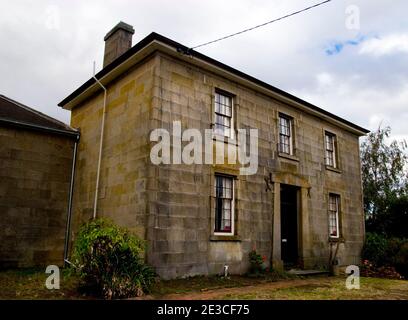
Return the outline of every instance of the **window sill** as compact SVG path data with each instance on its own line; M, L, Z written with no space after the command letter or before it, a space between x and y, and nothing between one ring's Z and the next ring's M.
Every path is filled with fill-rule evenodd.
M224 142L226 144L238 145L237 139L226 136L215 134L213 134L213 141Z
M329 243L344 243L345 241L346 240L342 237L337 238L329 237Z
M326 170L327 170L341 174L343 172L339 169L328 165L326 165Z
M287 153L278 152L278 156L282 158L283 158L294 161L298 162L300 161L298 157L294 155L286 154Z
M235 235L211 235L210 237L210 241L231 241L240 242L241 240L241 238L239 236Z

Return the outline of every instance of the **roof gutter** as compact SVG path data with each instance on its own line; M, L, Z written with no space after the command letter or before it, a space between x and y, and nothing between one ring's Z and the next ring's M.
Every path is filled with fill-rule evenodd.
M0 123L5 125L27 129L43 132L52 133L65 136L74 139L78 139L78 138L80 134L78 131L72 131L53 128L48 127L19 121L2 118L0 118Z
M77 150L79 139L80 136L78 135L74 145L72 164L71 171L71 175L69 193L68 201L67 216L65 236L64 245L64 260L63 262L65 267L67 267L69 262L68 260L71 229L72 214L73 198L74 186L75 172L76 164Z
M97 79L94 74L94 76L93 76L97 84L102 88L104 92L103 105L103 110L101 126L100 135L99 151L97 168L97 172L95 189L94 202L93 215L93 219L96 219L97 209L98 196L99 190L100 172L102 156L103 148L104 132L106 113L107 91L106 87ZM94 65L94 70L95 68L95 63Z

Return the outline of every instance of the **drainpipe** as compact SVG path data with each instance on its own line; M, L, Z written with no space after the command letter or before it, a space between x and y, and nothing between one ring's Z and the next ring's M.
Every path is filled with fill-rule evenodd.
M75 141L74 145L73 156L71 172L71 176L69 194L68 208L67 215L66 230L65 234L64 253L64 266L67 267L68 259L68 252L70 235L71 225L72 212L73 192L74 186L75 170L76 164L77 148L79 140L80 135L78 134Z
M99 149L99 153L97 169L96 183L95 190L94 206L93 215L93 219L97 218L96 217L97 206L98 196L99 187L100 173L102 150L103 144L104 130L106 111L107 90L102 84L95 76L95 61L94 64L94 73L93 77L95 80L104 91L103 113L102 118L101 129L100 138Z

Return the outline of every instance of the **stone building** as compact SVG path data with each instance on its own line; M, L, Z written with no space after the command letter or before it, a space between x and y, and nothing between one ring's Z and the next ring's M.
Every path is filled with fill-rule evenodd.
M153 32L131 48L132 26L121 23L106 36L104 68L92 78L63 100L58 106L71 111L71 126L81 131L81 141L79 145L73 208L74 234L80 223L89 219L94 212L95 182L97 175L102 122L105 116L96 211L97 216L106 216L127 227L148 241L147 259L163 278L220 273L227 264L231 273L245 273L249 267L248 253L254 248L265 257L265 263L279 269L285 265L306 268L328 268L330 250L338 246L337 261L338 265L359 264L364 235L364 226L358 138L369 131L348 121L165 37ZM241 175L238 164L153 164L150 158L151 149L158 143L150 140L151 133L158 127L173 131L174 121L180 121L182 130L193 128L200 130L213 129L215 135L222 138L225 145L237 144L237 129L258 129L258 168L254 175ZM106 87L106 105L103 91Z
M63 265L64 245L72 167L74 146L78 139L78 132L67 125L0 94L0 246L0 268L43 266L51 264Z

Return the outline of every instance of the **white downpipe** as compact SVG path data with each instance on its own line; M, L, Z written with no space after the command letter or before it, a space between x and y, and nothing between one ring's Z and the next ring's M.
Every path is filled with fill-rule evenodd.
M102 153L104 130L106 111L107 90L102 84L95 76L95 61L94 63L94 72L93 77L95 80L100 86L104 91L104 95L103 110L101 127L100 140L99 149L99 153L97 169L96 183L95 190L94 206L93 211L93 219L95 219L97 210L98 194L99 188L100 172Z

